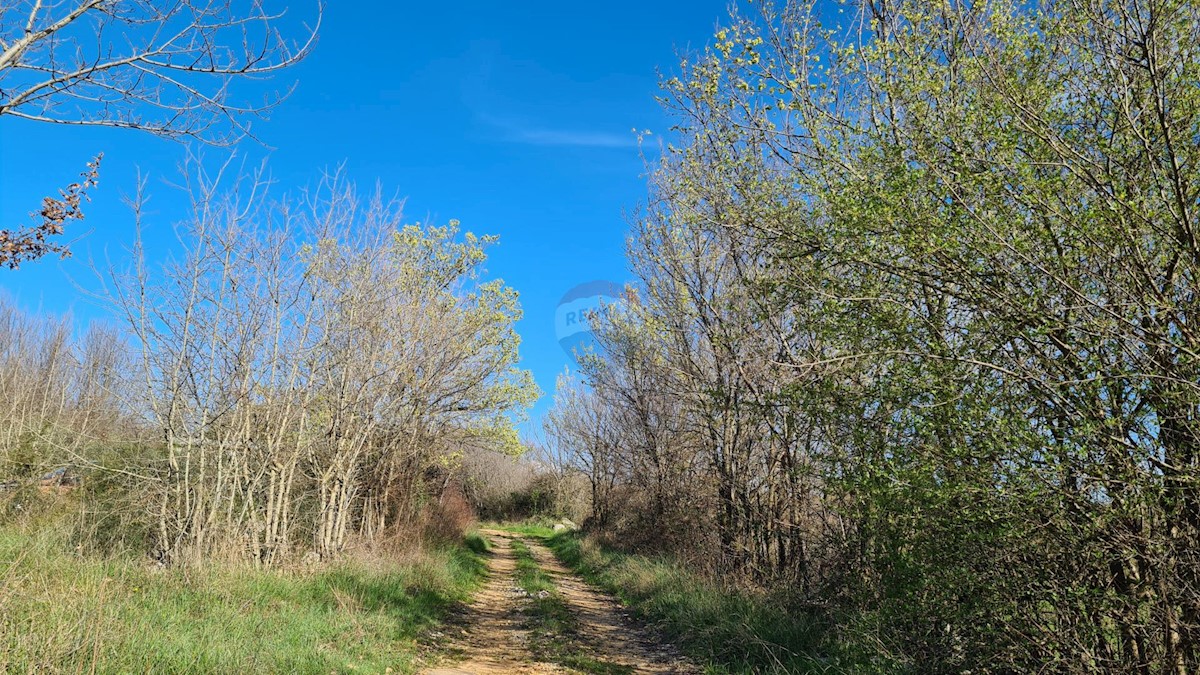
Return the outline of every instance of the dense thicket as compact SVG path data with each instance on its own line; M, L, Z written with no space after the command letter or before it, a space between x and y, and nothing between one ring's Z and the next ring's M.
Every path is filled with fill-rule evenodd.
M675 551L729 577L790 589L806 607L819 606L862 650L919 671L1188 673L1200 668L1200 347L1195 328L1200 250L1196 212L1200 205L1200 6L1176 0L937 3L865 2L841 16L803 2L758 5L732 17L711 48L686 60L664 89L681 134L653 178L653 201L634 229L629 254L639 282L620 310L595 319L602 348L586 367L585 383L561 387L552 429L592 477L596 526Z
M166 263L151 266L138 242L129 269L110 273L107 283L116 328L75 339L69 324L35 319L0 306L0 396L0 481L65 467L85 475L84 536L136 544L164 563L192 563L218 555L268 564L313 550L323 558L337 554L355 540L372 542L411 530L419 517L456 521L470 516L453 476L465 451L521 452L512 423L536 395L530 374L516 367L520 309L514 289L482 277L487 247L494 239L461 232L454 221L446 226L404 225L397 204L358 197L352 187L334 176L301 198L270 199L253 177L223 185L198 169L189 174L190 216L177 227L178 245ZM135 214L141 227L143 199L136 199Z
M0 295L0 480L19 478L39 478L47 472L64 464L80 461L83 450L91 445L130 437L130 427L119 392L122 373L129 363L127 350L114 330L97 325L81 335L74 334L72 321L28 314L17 308L11 299Z
M457 477L469 505L478 519L496 521L517 521L555 518L581 522L589 515L590 503L586 476L571 463L564 462L539 444L528 444L524 453L519 456L488 450L469 450L462 458Z

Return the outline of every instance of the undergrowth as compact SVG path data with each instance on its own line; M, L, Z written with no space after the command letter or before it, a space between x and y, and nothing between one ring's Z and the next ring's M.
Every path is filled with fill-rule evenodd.
M595 585L617 595L640 616L659 627L690 656L712 673L806 673L863 672L860 664L849 665L847 655L834 656L838 651L823 643L823 623L800 611L792 611L768 595L728 589L715 582L689 572L671 560L634 555L603 549L591 539L576 532L554 532L542 525L513 525L512 530L542 540L562 562Z
M476 536L459 545L407 552L399 560L353 558L316 570L259 570L248 566L212 564L201 569L158 569L135 556L94 556L72 548L63 529L41 523L0 524L0 672L279 672L302 673L415 671L419 636L439 623L455 604L465 601L485 575L483 540Z

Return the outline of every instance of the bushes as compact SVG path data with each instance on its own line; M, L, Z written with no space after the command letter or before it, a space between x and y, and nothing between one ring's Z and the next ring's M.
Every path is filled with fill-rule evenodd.
M464 490L481 519L497 521L517 521L539 517L563 517L582 522L590 510L589 490L586 476L577 471L560 469L526 456L519 459L493 452L472 452L463 460Z
M598 521L624 539L652 543L659 532L688 527L694 557L711 556L720 574L767 589L794 582L810 603L827 604L880 655L923 672L1191 673L1200 669L1200 431L1199 232L1200 12L1195 1L930 3L925 0L853 3L835 14L823 2L744 2L704 49L687 56L662 93L678 130L651 179L649 204L634 223L628 251L635 282L621 305L594 318L597 347L582 368L584 387L563 387L555 408L561 446L593 480ZM631 507L648 518L621 518Z
M462 492L455 487L445 490L441 496L425 505L421 512L417 525L425 539L432 542L443 544L462 540L468 529L475 521L475 516Z
M403 224L399 203L360 197L352 186L332 175L297 205L288 198L266 198L247 175L220 186L197 161L186 169L192 215L180 227L178 258L155 265L139 243L126 270L112 270L107 300L125 331L91 330L80 340L70 322L21 312L0 296L0 480L31 478L70 462L88 470L87 502L79 531L101 549L136 545L165 563L201 564L213 557L236 557L258 564L282 563L313 550L325 559L335 557L353 543L394 536L398 527L413 526L439 538L456 537L469 520L466 505L445 502L443 475L463 446L513 452L521 450L513 424L537 394L531 375L518 367L518 294L500 281L484 279L487 250L497 239L462 231L455 221L444 227ZM418 515L425 496L443 500L436 509Z

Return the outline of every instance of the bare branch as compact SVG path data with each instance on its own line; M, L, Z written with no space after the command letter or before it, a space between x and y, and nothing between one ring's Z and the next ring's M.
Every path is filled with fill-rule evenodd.
M34 260L48 254L56 253L65 258L71 254L65 245L52 242L47 238L62 234L67 223L72 220L82 220L84 216L81 205L83 200L87 199L87 190L98 185L99 167L103 155L99 155L87 164L87 168L82 174L82 180L72 184L60 191L60 198L44 197L41 210L31 216L41 220L38 225L18 230L0 230L0 264L16 270L21 263Z
M270 76L303 60L314 48L323 11L319 4L314 25L297 25L299 39L285 38L286 11L269 11L259 2L219 2L143 0L116 3L108 0L84 0L56 17L56 7L26 0L23 25L8 21L0 26L0 113L35 121L138 129L172 139L194 139L220 146L228 146L251 134L250 120L265 117L290 93L291 88L256 101L236 96L237 82Z

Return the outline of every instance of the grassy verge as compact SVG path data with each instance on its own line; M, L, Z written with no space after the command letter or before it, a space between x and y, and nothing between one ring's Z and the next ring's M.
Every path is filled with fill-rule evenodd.
M582 672L597 675L625 675L632 672L632 668L598 659L588 654L579 647L577 638L578 624L569 607L559 593L552 580L537 563L528 547L522 541L514 540L511 545L517 562L516 574L517 582L529 597L529 627L533 652L543 659Z
M459 546L411 553L402 561L349 560L332 568L307 572L214 565L202 570L155 570L141 559L114 557L105 559L74 554L54 528L0 526L0 672L284 672L305 673L414 671L418 637L439 623L455 604L466 599L484 576L483 541L477 537Z
M822 626L814 619L788 610L767 596L733 591L686 571L670 561L604 550L590 539L576 533L555 533L548 528L535 525L516 525L512 530L541 540L567 565L593 584L618 596L639 615L658 626L690 656L713 673L821 673L854 670L827 655L821 644Z

